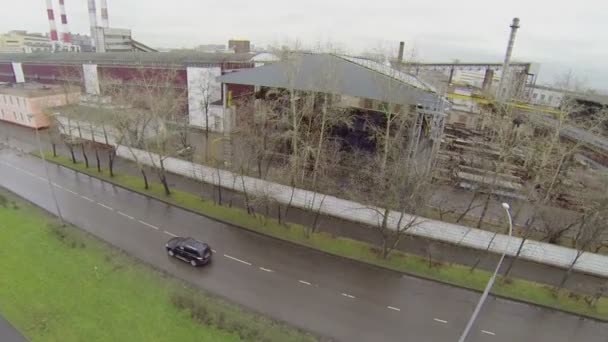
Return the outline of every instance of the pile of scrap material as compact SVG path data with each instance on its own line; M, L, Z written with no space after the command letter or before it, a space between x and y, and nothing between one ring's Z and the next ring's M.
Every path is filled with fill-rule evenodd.
M523 188L525 171L521 166L512 164L504 166L502 170L495 171L496 162L500 155L500 150L497 146L485 140L481 132L466 128L458 123L446 126L441 148L437 157L437 171L435 176L438 181L450 184L467 189L495 194L506 197L523 199Z

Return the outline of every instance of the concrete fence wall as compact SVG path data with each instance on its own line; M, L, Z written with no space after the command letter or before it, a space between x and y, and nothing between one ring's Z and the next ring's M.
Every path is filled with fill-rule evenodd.
M402 227L415 219L417 223L407 230L410 234L485 251L491 243L489 250L498 254L504 251L509 255L515 256L522 239L499 234L494 237L494 233L482 230L444 222L405 215L401 221ZM292 196L292 188L287 186L251 177L243 176L224 170L219 170L209 167L174 158L167 158L164 163L167 171L180 175L241 192L245 190L249 193L258 196L267 196L282 204L288 204ZM319 210L323 214L375 226L382 221L381 209L327 195L295 188L293 192L292 206L313 211ZM568 268L575 258L577 251L573 249L536 241L527 240L519 257L527 260L564 268ZM577 271L600 276L608 277L608 256L585 252L579 259L573 268ZM117 155L125 159L136 160L147 165L159 165L159 158L155 154L119 145ZM396 229L399 222L400 212L391 212L388 221L389 228Z

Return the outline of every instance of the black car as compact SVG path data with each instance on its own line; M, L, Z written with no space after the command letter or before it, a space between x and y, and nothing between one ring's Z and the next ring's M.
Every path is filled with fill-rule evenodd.
M167 242L165 246L169 256L175 257L189 263L194 267L204 265L210 262L212 254L212 251L209 245L195 239L188 237L174 237Z

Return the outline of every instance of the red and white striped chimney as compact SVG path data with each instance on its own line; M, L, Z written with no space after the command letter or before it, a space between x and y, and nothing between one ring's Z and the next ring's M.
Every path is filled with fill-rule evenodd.
M55 21L53 7L52 0L46 0L47 8L47 13L50 29L50 37L52 41L58 41L58 36L57 29Z
M107 0L101 0L101 15L102 25L104 28L108 28L109 26L109 21L107 4Z
M59 0L62 29L63 32L62 37L62 41L65 43L71 43L71 35L68 24L66 12L64 2L64 0Z

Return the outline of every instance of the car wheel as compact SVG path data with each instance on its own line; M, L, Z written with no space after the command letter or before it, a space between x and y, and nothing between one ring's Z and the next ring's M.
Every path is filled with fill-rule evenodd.
M197 262L195 260L191 260L190 263L192 266L196 267L197 266Z
M168 255L173 257L174 255L174 254L173 250L169 249L168 251Z

